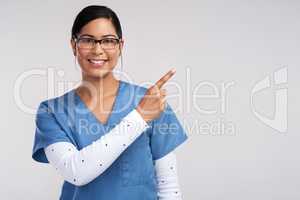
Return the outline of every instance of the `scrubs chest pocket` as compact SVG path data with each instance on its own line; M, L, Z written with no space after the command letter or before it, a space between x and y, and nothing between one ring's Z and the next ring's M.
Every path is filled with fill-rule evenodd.
M129 146L123 153L121 164L121 172L122 186L132 186L141 185L153 180L154 178L154 168L153 163L152 156L149 144L149 138L144 132L140 137Z

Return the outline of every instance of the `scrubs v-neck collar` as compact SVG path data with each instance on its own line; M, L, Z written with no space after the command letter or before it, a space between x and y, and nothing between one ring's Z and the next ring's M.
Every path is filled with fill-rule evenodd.
M79 109L83 109L86 114L94 120L98 122L100 126L101 125L104 126L108 126L111 124L114 117L117 113L119 104L119 99L120 99L122 94L122 90L124 86L124 85L123 81L119 80L119 85L117 91L117 92L112 108L111 112L109 114L107 119L105 123L102 123L95 115L87 106L83 101L79 95L77 94L75 89L73 90L75 98L76 98L78 103Z

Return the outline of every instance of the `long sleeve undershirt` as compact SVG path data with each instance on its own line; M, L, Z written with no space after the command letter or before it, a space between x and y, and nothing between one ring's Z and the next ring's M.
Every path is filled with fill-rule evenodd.
M78 186L82 186L92 181L100 175L120 156L122 152L138 138L149 126L144 120L138 112L134 108L127 116L123 118L119 124L114 127L111 131L89 145L78 151L76 147L72 143L66 142L58 142L47 146L44 150L49 162L66 181ZM162 200L181 199L181 195L179 187L177 175L176 160L176 155L172 152L162 158L155 161L155 165L158 195L159 199Z

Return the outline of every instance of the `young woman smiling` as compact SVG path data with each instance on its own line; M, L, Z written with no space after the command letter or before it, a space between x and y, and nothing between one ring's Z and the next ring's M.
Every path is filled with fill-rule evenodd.
M166 103L166 92L162 87L174 74L176 70L171 70L148 89L122 80L118 80L113 76L113 71L121 56L124 43L120 22L114 11L107 7L94 5L85 8L77 15L72 28L71 44L74 56L80 66L82 74L82 80L80 85L61 96L41 102L36 115L36 129L32 156L35 161L51 164L63 178L64 182L60 196L60 200L119 200L123 199L134 200L152 200L156 199L167 200L182 199L178 181L176 163L176 157L173 150L187 139L187 136L171 107Z

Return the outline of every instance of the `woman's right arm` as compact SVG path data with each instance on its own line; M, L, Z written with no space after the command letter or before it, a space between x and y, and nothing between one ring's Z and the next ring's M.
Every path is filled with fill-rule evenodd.
M118 124L111 131L89 145L78 151L73 144L68 142L58 142L47 146L44 150L49 163L54 167L65 180L75 185L80 186L87 184L93 180L101 174L119 157L122 152L142 134L149 126L139 113L134 109Z

